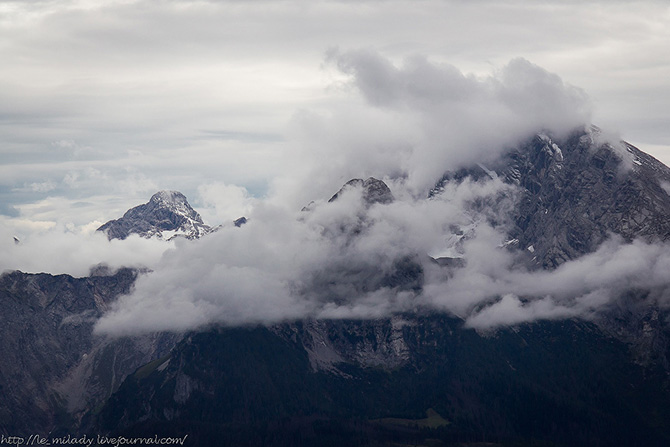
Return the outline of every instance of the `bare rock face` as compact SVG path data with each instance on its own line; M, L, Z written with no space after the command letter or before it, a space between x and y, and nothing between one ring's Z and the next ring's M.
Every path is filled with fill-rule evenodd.
M160 191L153 195L148 203L133 208L127 211L121 219L109 221L96 230L106 233L109 239L124 239L134 233L146 238L156 237L160 239L169 240L175 237L185 237L189 239L195 239L211 232L212 228L204 223L200 215L192 208L183 194L176 191Z
M519 184L525 191L518 210L516 235L523 246L534 245L537 262L546 268L555 267L566 261L593 251L613 232L628 241L638 237L651 241L664 241L670 239L670 196L661 186L670 180L670 169L631 145L625 144L626 153L617 153L607 144L598 145L589 133L574 135L564 141L554 142L547 137L535 139L527 146L509 156L510 166L504 175L511 181L520 173Z
M405 329L416 325L416 321L400 316L370 321L350 321L310 320L295 324L278 325L271 328L272 332L285 339L298 341L307 353L313 371L326 371L343 375L347 374L338 369L338 365L353 364L364 368L376 367L390 370L404 366L410 362L412 353L405 338L407 334Z
M628 241L638 237L650 242L670 240L670 196L667 189L670 184L670 168L631 145L622 141L618 149L600 140L598 128L574 132L566 138L556 138L543 134L539 134L505 154L487 173L478 166L447 174L436 187L436 191L446 182L485 178L493 174L519 187L519 196L512 218L514 226L509 233L510 239L523 250L527 250L533 266L537 268L553 269L565 262L596 250L601 243L613 233Z

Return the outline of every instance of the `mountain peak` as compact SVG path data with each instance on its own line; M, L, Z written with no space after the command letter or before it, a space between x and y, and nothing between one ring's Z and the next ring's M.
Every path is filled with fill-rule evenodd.
M595 251L603 242L614 234L629 242L635 239L669 241L670 237L670 192L670 169L657 160L626 142L610 142L600 136L601 132L596 126L561 137L540 133L519 144L489 166L477 165L446 173L430 194L439 194L447 183L498 177L506 183L517 186L514 209L509 217L507 238L526 251L531 266L552 269L566 262ZM499 223L502 215L496 215Z
M187 199L181 192L172 190L163 190L157 192L151 197L150 202L171 204L184 203L188 205Z
M363 188L363 198L366 204L369 205L376 203L388 204L394 200L394 198L386 183L373 177L370 177L365 180L358 178L353 179L349 181L334 195L329 200L329 202L333 202L346 190L352 188Z
M170 240L176 237L185 237L189 239L198 238L212 231L211 227L205 224L200 216L190 205L187 199L180 191L163 190L154 194L146 204L140 205L129 210L119 219L109 221L96 230L105 232L109 239L124 239L133 234L137 234L148 239L154 237L161 239Z

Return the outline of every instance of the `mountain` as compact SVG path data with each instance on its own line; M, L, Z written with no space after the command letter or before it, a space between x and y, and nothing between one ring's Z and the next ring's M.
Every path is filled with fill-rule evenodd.
M132 373L102 409L86 419L86 430L135 436L157 433L173 436L188 434L193 445L287 446L336 445L527 446L669 446L670 440L670 312L661 303L648 299L649 289L621 290L621 297L591 320L539 321L486 331L465 328L461 318L424 309L373 320L303 320L266 327L216 328L188 335L167 355ZM507 232L505 248L516 253L529 269L550 271L596 250L612 233L626 241L637 239L659 243L670 239L670 169L627 143L606 143L595 127L561 137L541 133L509 149L491 164L469 166L445 174L429 195L434 196L454 184L498 179L514 187L513 206L472 202L472 214L488 207L497 211L481 214L494 226ZM395 261L391 274L353 263L341 268L370 270L351 273L364 280L356 290L367 292L383 288L420 293L423 285L425 252ZM329 200L334 202L346 189L359 188L368 206L389 204L394 198L382 180L351 180ZM448 273L467 266L468 259L440 258L433 261ZM307 286L325 289L332 285L322 271L320 281ZM471 237L463 228L450 228L456 238ZM352 239L361 233L354 225Z
M380 319L304 319L265 326L215 327L186 334L158 334L116 339L92 336L92 323L121 295L130 292L140 271L97 268L86 278L12 272L0 276L0 299L5 323L0 330L0 394L0 433L5 435L38 433L101 434L131 437L188 436L188 445L291 446L340 445L449 446L670 446L670 310L644 286L620 291L620 296L592 317L526 323L481 331L466 327L461 317L420 307ZM495 250L509 250L528 271L553 271L598 249L609 237L660 244L670 239L670 169L628 143L607 142L595 127L560 136L540 133L506 150L498 159L444 173L425 201L468 182L475 185L495 180L510 187L502 194L468 203L468 213L506 234L506 243ZM430 269L438 269L448 282L458 270L468 268L468 256L431 258L425 253L405 254L383 266L347 258L335 261L298 285L302 293L331 295L340 300L338 279L354 278L346 293L361 294L383 291L420 296ZM112 239L132 234L169 239L178 233L196 237L209 231L181 193L163 192L100 228ZM347 246L366 236L373 207L393 206L395 198L385 182L374 178L349 180L327 203L308 205L300 218L308 218L316 206L330 207L350 190L359 191L363 202L351 224L331 229ZM444 225L445 236L456 244L475 236L477 225Z
M176 237L185 237L189 239L195 239L211 232L212 228L204 223L200 215L192 208L183 194L176 191L159 191L151 197L148 203L130 209L121 218L107 222L96 230L106 233L109 239L124 239L133 234L137 234L142 237L149 238L154 237L166 240L170 240Z

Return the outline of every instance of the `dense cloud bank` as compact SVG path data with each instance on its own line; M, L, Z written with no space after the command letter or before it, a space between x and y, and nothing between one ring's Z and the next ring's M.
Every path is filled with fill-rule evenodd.
M269 205L256 207L247 224L239 228L228 227L195 242L185 242L166 254L153 273L140 278L133 294L122 297L114 308L97 324L97 332L120 335L144 331L193 329L220 323L225 325L268 324L304 318L379 318L406 312L447 311L463 318L467 327L486 329L536 320L575 317L590 318L629 289L652 289L652 298L665 305L670 281L666 273L670 265L670 248L665 245L651 245L636 241L628 245L614 236L596 252L566 263L553 271L531 271L525 267L523 250L508 250L503 233L505 222L493 229L486 215L501 215L516 200L515 188L498 181L450 183L441 194L427 200L398 200L388 204L366 205L360 188L349 188L332 203L318 202L297 215ZM428 254L437 258L447 256L462 258L463 266L440 266ZM475 200L479 204L477 213L472 211Z
M294 137L302 146L294 156L301 169L289 178L280 177L275 183L281 193L304 202L315 199L304 194L306 184L323 195L352 177L385 176L405 179L405 187L415 195L424 195L446 171L477 163L486 163L498 157L501 153L537 132L546 131L558 136L590 123L591 105L584 91L563 82L561 78L523 59L514 59L488 76L480 77L464 73L452 65L433 62L421 56L411 57L397 64L377 52L362 50L343 52L331 49L327 57L328 65L343 75L339 88L352 94L357 100L338 105L325 112L300 112L294 119Z
M307 317L322 318L368 318L381 317L397 311L411 310L424 304L415 288L392 279L399 260L428 266L428 252L458 249L450 229L474 226L478 217L467 214L467 203L482 197L496 197L499 202L510 200L513 195L511 188L498 180L480 184L466 182L430 200L397 200L388 204L367 204L362 197L362 186L346 188L334 202L317 201L306 210L296 213L264 203L254 208L247 223L239 228L227 227L198 241L179 243L176 250L166 253L154 272L139 279L134 294L121 298L117 307L98 324L100 332L122 333L143 330L184 329L215 323L234 325L250 323L267 323Z

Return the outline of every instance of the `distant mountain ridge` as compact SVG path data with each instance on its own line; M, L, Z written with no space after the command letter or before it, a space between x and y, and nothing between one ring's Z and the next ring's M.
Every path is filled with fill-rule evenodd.
M170 240L176 237L184 237L188 239L197 239L213 231L212 227L205 224L199 214L192 208L183 194L177 191L162 190L152 196L148 203L134 207L126 212L121 218L107 222L96 230L105 233L109 239L124 239L132 234L136 234L142 237L149 238L153 237L165 240Z

